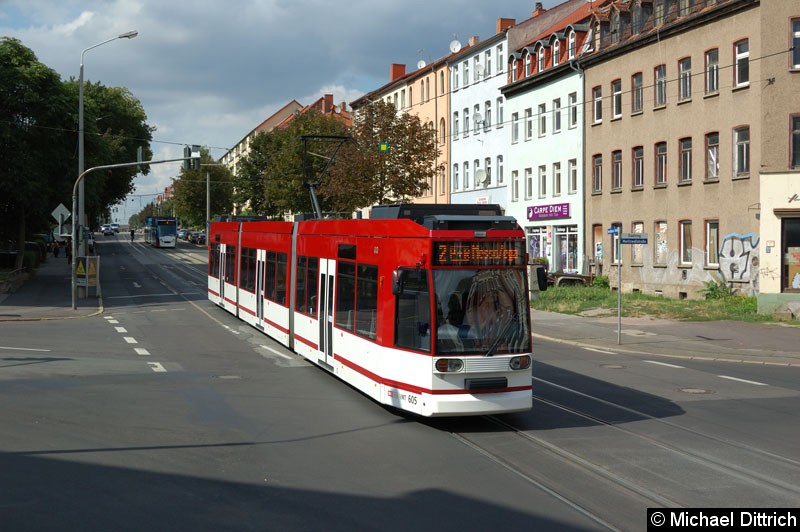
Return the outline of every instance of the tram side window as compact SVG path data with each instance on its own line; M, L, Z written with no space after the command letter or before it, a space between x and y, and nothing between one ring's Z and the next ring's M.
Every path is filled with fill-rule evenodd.
M210 248L208 260L208 272L211 277L219 278L219 244L215 243Z
M335 323L338 327L352 331L355 329L354 318L356 287L356 268L355 264L342 261L338 263L337 274L336 306L335 311Z
M372 339L376 338L377 321L378 285L378 267L373 265L359 264L358 267L356 283L356 312L355 321L357 334Z
M225 253L225 282L231 284L235 283L236 250L236 246L227 246Z
M430 351L430 325L431 321L430 294L427 275L425 270L413 269L400 269L398 273L398 286L396 296L395 346L426 351Z
M319 271L319 262L318 258L312 257L298 256L297 263L296 296L296 310L307 315L316 315L317 290Z
M257 250L253 248L242 248L241 262L240 266L239 287L252 293L255 293L256 275L256 254Z
M270 252L267 252L267 258L265 266L265 287L264 292L267 299L274 301L283 305L286 305L286 269L287 255L284 253Z

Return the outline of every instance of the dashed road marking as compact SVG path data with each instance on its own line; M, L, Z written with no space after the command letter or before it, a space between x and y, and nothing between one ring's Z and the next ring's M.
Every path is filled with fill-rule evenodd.
M123 337L126 342L130 344L134 344L138 343L136 339L132 337Z
M135 352L139 355L145 356L149 356L150 354L148 350L144 348L134 348Z
M686 367L677 365L661 362L648 360L644 360L644 362L652 364L679 369L686 369L684 368Z
M724 375L719 375L717 376L721 378L753 385L762 386L768 386L768 384L750 380L742 379Z
M154 362L147 362L148 366L155 372L167 372L167 371L160 363Z

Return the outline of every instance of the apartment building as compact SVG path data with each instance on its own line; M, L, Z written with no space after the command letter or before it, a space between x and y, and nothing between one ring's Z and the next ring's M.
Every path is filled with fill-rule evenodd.
M450 107L452 111L451 117L450 158L451 162L450 202L469 204L499 204L505 209L507 205L505 162L507 145L505 122L505 99L498 89L506 83L507 32L515 23L514 19L501 18L496 21L496 34L481 43L477 35L469 39L467 48L452 55L447 61L451 79Z
M595 9L590 20L592 34L591 51L579 62L585 73L586 224L592 229L584 243L586 254L594 254L594 271L608 275L616 286L618 274L623 291L637 291L679 298L699 298L706 282L719 279L744 294L791 293L787 280L793 258L779 258L779 254L790 255L798 212L782 204L789 196L794 168L791 164L793 113L800 111L796 97L799 79L788 50L800 11L800 3L747 0L634 0L610 2ZM647 244L621 244L614 232L647 234ZM775 36L780 28L786 28L782 38Z
M590 3L570 1L545 12L539 4L529 20L509 31L509 42L516 43L508 58L508 83L500 89L506 101L507 131L507 171L509 175L507 214L514 216L527 234L530 258L545 258L551 271L578 273L587 269L582 244L585 237L583 194L583 79L581 70L577 65L589 33L588 19L594 7Z

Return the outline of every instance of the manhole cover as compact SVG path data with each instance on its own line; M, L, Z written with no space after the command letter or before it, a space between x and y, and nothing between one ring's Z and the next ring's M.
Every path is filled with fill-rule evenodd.
M682 388L678 390L678 391L686 393L695 394L708 394L713 393L712 391L704 389L698 388Z
M607 369L623 369L627 366L616 364L602 364L600 367Z

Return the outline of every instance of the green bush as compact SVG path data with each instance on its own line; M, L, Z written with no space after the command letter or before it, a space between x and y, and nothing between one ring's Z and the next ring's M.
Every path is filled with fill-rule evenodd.
M704 288L699 290L698 292L703 295L705 300L717 300L724 299L736 296L735 289L725 283L724 279L720 278L716 279L710 279L704 283Z
M601 275L595 277L592 282L592 287L605 288L610 288L610 282L608 276Z

